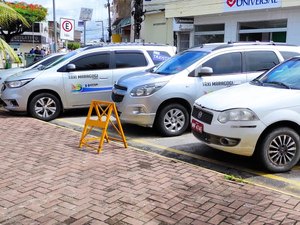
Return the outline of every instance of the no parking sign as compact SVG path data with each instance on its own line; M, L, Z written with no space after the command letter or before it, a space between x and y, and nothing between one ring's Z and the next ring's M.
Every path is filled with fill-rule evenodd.
M75 20L71 19L61 18L60 21L60 39L65 40L69 40L73 41L74 39Z

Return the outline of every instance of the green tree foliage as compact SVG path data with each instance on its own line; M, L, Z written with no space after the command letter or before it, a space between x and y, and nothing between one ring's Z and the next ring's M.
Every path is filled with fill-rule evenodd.
M35 22L39 22L45 20L47 15L47 9L37 4L28 4L24 2L16 2L12 3L5 3L8 5L25 18L29 24L31 24Z
M0 29L0 33L4 38L7 43L9 43L13 37L21 34L26 31L30 30L30 26L34 24L34 22L39 22L45 20L45 19L47 15L47 9L40 5L36 4L28 4L24 2L6 2L5 4L16 11L18 13L24 18L25 18L25 21L20 19L15 20L13 23L10 23L2 25Z
M29 25L25 18L12 8L4 3L0 0L0 27L4 26L8 26L11 23L17 20L19 20L23 22L25 24L29 26Z
M73 50L77 49L81 47L80 43L76 42L72 42L68 43L68 49Z
M8 25L16 21L20 21L26 25L27 24L28 26L28 24L25 18L23 17L13 9L7 5L0 1L0 27L10 26ZM2 59L2 57L6 60L7 55L9 55L13 62L21 63L19 58L12 48L2 39L0 37L0 59Z

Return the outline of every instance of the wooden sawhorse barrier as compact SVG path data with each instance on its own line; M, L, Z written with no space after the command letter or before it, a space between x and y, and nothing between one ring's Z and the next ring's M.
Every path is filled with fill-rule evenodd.
M87 146L96 150L99 154L103 148L104 138L108 142L110 140L119 141L124 143L124 147L126 148L128 147L124 133L122 127L116 108L115 103L112 102L92 100L89 109L80 141L79 147ZM121 138L121 139L113 137L109 137L107 130L109 124L111 124ZM100 137L87 137L94 128L98 128L102 129L102 133ZM99 141L98 149L89 142L94 142ZM114 124L111 119L111 116L114 116L117 124ZM94 112L98 119L92 119L91 117Z

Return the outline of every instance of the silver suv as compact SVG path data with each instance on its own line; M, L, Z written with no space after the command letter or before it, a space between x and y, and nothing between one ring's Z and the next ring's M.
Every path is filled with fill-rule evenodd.
M23 67L16 67L0 71L0 91L2 88L3 82L10 76L16 73L27 70L34 69L34 68L47 66L51 64L56 60L63 56L66 53L55 53L48 55L45 57L40 59L40 60L32 62L32 63Z
M152 44L122 44L118 45L94 46L83 48L70 52L47 67L42 67L34 70L30 70L8 77L4 83L1 98L4 102L4 107L11 111L28 111L32 116L42 120L47 121L54 119L65 109L80 108L84 108L89 107L91 100L96 100L111 101L111 91L114 83L122 76L135 71L144 71L176 54L176 48L172 46Z
M117 103L117 107L122 121L148 127L156 127L163 136L173 136L180 135L187 130L189 126L191 110L195 100L205 94L223 88L247 82L273 67L286 59L296 55L300 55L300 47L296 46L282 45L277 45L273 43L235 43L221 44L217 48L215 44L190 49L178 54L150 71L141 73L121 78L115 85L113 89L112 99Z

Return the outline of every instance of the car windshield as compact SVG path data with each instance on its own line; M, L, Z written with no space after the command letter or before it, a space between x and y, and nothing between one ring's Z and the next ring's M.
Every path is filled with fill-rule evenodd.
M260 76L252 81L251 84L263 86L270 86L278 88L293 89L300 89L300 60L299 58L296 58L286 61L273 69L269 72Z
M62 57L58 59L51 64L43 68L45 70L50 68L68 59L81 52L84 51L85 48L79 48L79 49L72 51L68 53Z
M165 75L170 75L175 74L187 68L194 63L209 53L208 51L185 51L183 52L178 54L172 57L166 61L164 62L153 70L154 73Z

